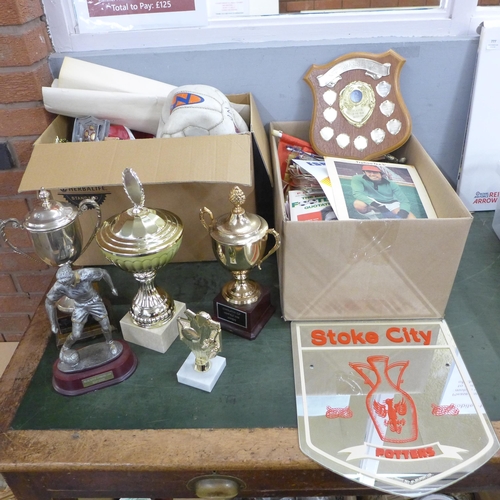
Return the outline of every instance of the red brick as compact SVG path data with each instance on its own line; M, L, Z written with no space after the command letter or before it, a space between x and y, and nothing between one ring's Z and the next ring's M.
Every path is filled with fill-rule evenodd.
M399 7L417 7L426 6L426 0L399 0Z
M398 7L399 5L399 0L371 0L371 5L369 5L373 8L391 8ZM424 0L420 0L424 2L426 1Z
M0 67L28 66L43 59L49 55L51 47L47 32L46 26L41 20L36 20L17 27L8 27L3 29L0 35Z
M0 315L0 324L2 325L1 332L3 335L4 341L9 342L16 341L20 341L23 335L26 331L29 325L30 321L29 315L25 314L20 314L16 315Z
M24 272L29 271L36 271L48 269L49 266L38 258L34 251L25 252L33 258L29 258L23 255L18 254L14 252L8 247L7 248L3 243L0 254L0 272L3 273Z
M40 0L2 0L2 7L0 10L0 25L4 26L11 25L16 25L23 24L27 22L43 15L43 9Z
M25 171L17 169L8 170L0 171L0 197L14 196L17 195L19 186L24 172Z
M29 212L28 205L25 199L14 199L8 200L4 199L0 199L0 219L4 219L12 217L18 218L22 220L26 215Z
M40 293L28 294L24 293L22 294L18 294L4 295L0 295L0 310L3 313L18 313L33 314L45 294Z
M16 293L17 291L13 281L10 275L2 274L4 275L0 275L0 294L5 294Z
M343 8L346 9L352 9L369 8L370 6L370 0L344 0L343 3Z
M53 79L46 59L27 67L0 68L0 95L1 103L7 104L17 102L39 101L42 100L42 87L51 85Z
M26 314L21 313L19 314L0 314L1 333L3 334L3 339L8 342L17 341L21 340L22 337L29 325L30 321L30 316Z
M3 338L5 342L20 342L22 339L24 335L25 331L24 331L20 333L6 333L2 335Z
M29 252L31 251L33 247L31 238L26 230L18 228L13 228L12 225L8 225L5 229L5 233L6 237L11 244L20 251ZM2 240L2 247L8 248L8 247ZM24 217L17 220L22 224Z
M16 274L14 279L16 280L20 287L20 291L28 293L46 293L57 269L51 267L47 272L43 271L36 273Z
M17 162L19 167L23 168L27 166L33 150L33 145L39 135L34 135L32 136L15 137L8 139L10 144L15 153L16 158L15 159Z
M336 9L338 10L342 8L342 0L315 0L314 4L315 10L332 10Z
M34 104L12 105L8 105L4 108L0 110L0 136L5 137L39 135L44 131L54 118L53 114L47 112L41 103L32 103Z
M309 1L305 0L307 1L290 1L286 3L286 12L297 12L309 10L314 10L314 2L313 0Z

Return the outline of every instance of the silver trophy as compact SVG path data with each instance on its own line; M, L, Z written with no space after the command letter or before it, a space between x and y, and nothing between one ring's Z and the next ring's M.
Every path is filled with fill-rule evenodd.
M77 208L68 203L53 200L50 192L42 187L38 193L38 202L34 208L26 217L23 222L13 218L0 221L0 235L10 248L17 253L33 259L30 255L16 247L8 238L5 231L9 226L28 231L38 258L50 266L56 267L74 263L87 248L93 239L101 223L101 212L98 203L91 199L82 200ZM92 233L85 245L83 241L83 234L79 218L81 214L90 208L95 208L97 216L96 222ZM73 301L67 298L62 298L58 303L58 309L65 312L71 312L73 308Z
M139 283L139 289L134 298L129 312L135 324L142 328L154 328L165 324L173 319L175 308L174 302L168 293L156 286L154 282L158 270L167 264L176 254L182 241L183 226L179 217L168 211L161 209L152 209L144 206L145 196L143 187L136 173L128 168L123 171L123 185L126 193L134 206L118 215L110 218L103 223L96 236L96 242L106 258L117 267L131 273Z
M51 266L60 266L67 263L73 263L85 251L95 235L100 225L101 213L99 205L93 199L84 199L77 208L70 204L53 200L50 192L42 187L38 193L38 204L27 216L23 222L13 218L0 221L0 233L5 242L17 253L31 258L31 256L21 250L9 241L4 230L9 226L26 230L29 232L36 253L41 260ZM95 208L97 215L97 219L93 232L84 246L82 230L79 220L79 216L90 207Z

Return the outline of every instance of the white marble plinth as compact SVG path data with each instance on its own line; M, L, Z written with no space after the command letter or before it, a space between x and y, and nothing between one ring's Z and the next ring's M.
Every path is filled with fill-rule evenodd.
M129 312L120 320L120 324L123 337L127 342L133 343L164 354L179 334L178 328L177 319L185 311L186 307L185 303L174 301L175 305L175 310L172 319L164 325L159 327L145 328L138 326L134 323Z
M218 356L210 360L211 366L207 372L199 372L194 370L195 359L195 355L191 352L177 373L177 378L178 382L183 384L203 390L207 392L211 392L223 371L226 365L226 359L222 357Z

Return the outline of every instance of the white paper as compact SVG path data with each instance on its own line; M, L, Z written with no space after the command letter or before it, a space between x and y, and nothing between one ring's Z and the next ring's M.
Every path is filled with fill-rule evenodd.
M79 33L101 33L166 28L203 26L208 24L208 14L205 0L108 0L104 2L97 0L73 0L78 26Z
M96 90L119 92L127 92L132 93L166 97L176 86L104 66L69 57L65 57L60 70L57 85L61 88Z

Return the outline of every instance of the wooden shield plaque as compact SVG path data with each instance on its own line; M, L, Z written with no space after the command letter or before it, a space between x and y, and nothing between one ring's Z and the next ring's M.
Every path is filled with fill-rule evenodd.
M313 65L306 74L304 78L313 91L314 107L310 130L310 141L317 153L323 155L363 160L378 159L393 151L405 143L411 135L411 118L401 95L399 83L400 72L405 60L394 51L390 50L382 54L358 53L350 53L322 66Z

